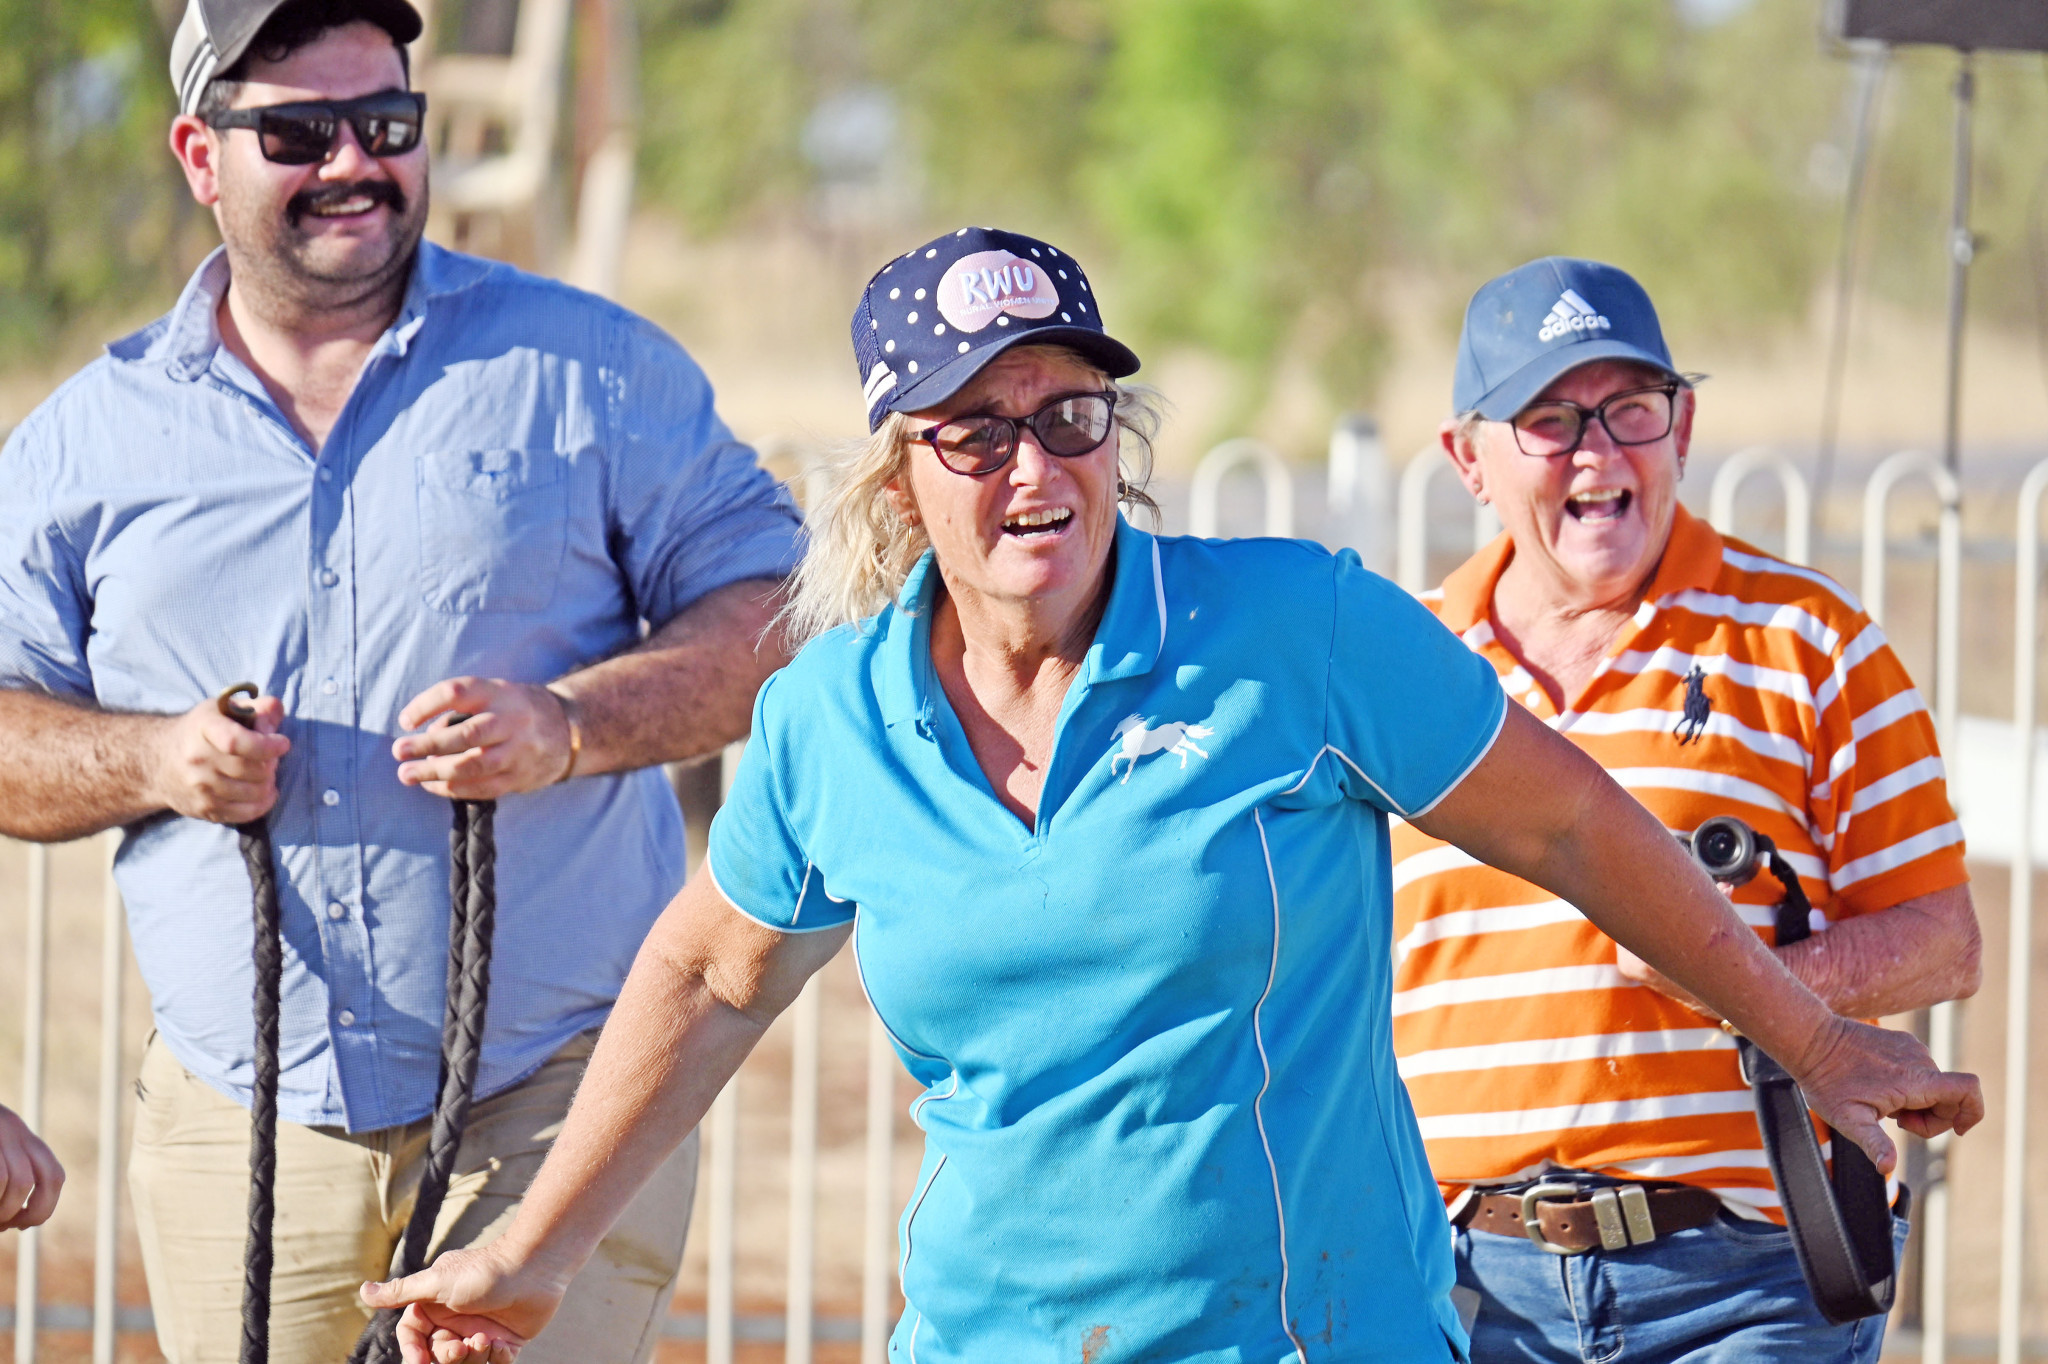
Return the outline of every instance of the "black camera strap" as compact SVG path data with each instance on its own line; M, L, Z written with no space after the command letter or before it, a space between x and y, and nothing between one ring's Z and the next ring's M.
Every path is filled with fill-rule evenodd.
M1738 1037L1742 1073L1750 1085L1765 1150L1804 1279L1819 1311L1833 1325L1888 1313L1895 1297L1896 1269L1892 1241L1892 1217L1884 1177L1857 1143L1830 1133L1831 1163L1823 1158L1815 1122L1797 1082L1780 1064L1748 1039ZM1758 835L1759 850L1786 893L1776 910L1777 943L1782 946L1810 937L1810 906L1796 874L1769 841ZM1901 1193L1902 1213L1908 1196Z

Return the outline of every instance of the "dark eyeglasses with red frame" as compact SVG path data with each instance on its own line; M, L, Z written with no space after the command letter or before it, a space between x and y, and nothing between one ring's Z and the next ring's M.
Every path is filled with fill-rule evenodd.
M940 460L951 472L981 478L1003 469L1015 455L1021 430L1031 430L1044 453L1061 458L1076 458L1098 449L1112 432L1118 392L1112 390L1096 393L1071 394L1056 398L1023 419L986 414L959 416L912 434L912 439L931 445Z
M216 129L248 128L256 131L264 158L276 164L307 165L325 161L332 154L344 123L351 127L361 148L371 157L393 157L408 154L420 146L427 96L417 91L389 90L345 101L307 101L218 111L205 116L205 123Z

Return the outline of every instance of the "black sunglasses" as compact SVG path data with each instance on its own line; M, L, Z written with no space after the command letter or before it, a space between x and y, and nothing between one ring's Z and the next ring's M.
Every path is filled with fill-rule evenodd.
M206 116L207 125L217 129L248 128L257 132L264 158L276 164L305 165L324 161L332 154L344 121L352 128L362 149L372 157L390 157L408 154L420 145L426 98L422 92L391 90L343 101L311 101L218 111Z
M1111 432L1118 393L1111 391L1075 394L1058 397L1023 419L981 414L958 417L914 433L913 439L929 444L947 469L966 476L984 477L1005 467L1014 456L1022 429L1031 431L1045 453L1065 459L1088 454L1102 445Z

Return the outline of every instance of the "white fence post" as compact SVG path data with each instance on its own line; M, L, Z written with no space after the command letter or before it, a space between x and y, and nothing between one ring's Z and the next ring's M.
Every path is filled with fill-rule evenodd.
M1434 458L1430 449L1425 448L1412 456L1404 467L1398 484L1397 583L1412 593L1420 593L1426 586L1428 547L1428 499L1430 484L1439 473L1452 468L1447 462Z
M735 1294L739 1080L736 1074L721 1091L708 1113L707 1232L706 1364L735 1364ZM720 802L730 791L746 742L742 740L727 746L721 754Z
M1805 475L1790 461L1763 447L1750 447L1736 452L1717 470L1710 489L1709 523L1723 535L1733 534L1735 499L1743 483L1754 474L1767 473L1776 476L1783 490L1785 510L1785 559L1795 564L1809 565L1812 515L1812 496Z
M1440 457L1438 447L1426 446L1411 457L1403 469L1397 490L1397 584L1414 594L1426 589L1429 526L1428 501L1431 485L1439 474L1456 475L1455 467ZM1502 530L1498 515L1490 505L1473 501L1473 551L1484 547Z
M790 1128L789 1237L785 1315L785 1364L812 1364L813 1344L819 1087L820 983L815 973L806 983L790 1010L792 1033L792 1072Z
M1883 624L1886 601L1885 563L1887 543L1886 516L1891 492L1897 483L1916 474L1927 477L1941 503L1937 548L1935 693L1937 736L1953 772L1959 741L1959 635L1961 552L1960 484L1942 463L1921 451L1903 451L1880 462L1865 490L1861 589L1865 607L1873 619ZM1950 1211L1945 1160L1954 1134L1945 1133L1928 1142L1929 1173L1921 1201L1923 1364L1947 1364L1947 1290ZM1947 1001L1930 1008L1928 1048L1935 1062L1944 1070L1953 1070L1956 1062L1956 1004ZM2032 835L2023 825L2022 842Z
M121 1101L123 1083L123 993L126 950L124 908L111 865L121 843L119 832L104 835L107 862L103 875L101 1032L96 1173L93 1345L93 1364L115 1364L117 1341L117 1288Z
M735 1337L736 1185L738 1130L738 1078L734 1076L715 1099L708 1115L707 1240L706 1364L733 1364Z
M1354 547L1367 569L1385 575L1392 567L1393 541L1390 500L1391 480L1377 424L1369 415L1347 414L1333 426L1328 452L1327 499L1331 548Z
M1222 442L1206 454L1195 471L1190 496L1190 532L1199 538L1217 535L1220 485L1226 475L1241 464L1255 464L1263 479L1265 490L1265 535L1286 538L1294 533L1293 485L1291 472L1283 459L1269 447L1253 439L1241 437Z
M871 1011L869 1021L866 1118L867 1122L865 1207L862 1257L861 1344L862 1364L886 1364L890 1280L895 1266L895 1206L893 1191L894 1090L897 1060L886 1025Z
M2021 486L2016 545L2014 704L2015 738L2019 746L2018 841L2014 851L2010 886L2005 1106L2003 1138L2003 1197L1999 1265L1998 1364L2020 1364L2024 1305L2026 1169L2028 1126L2033 908L2033 833L2036 748L2041 501L2048 492L2048 461L2031 469Z
M45 844L28 844L27 927L25 950L23 1073L20 1117L32 1132L44 1133L44 1077L50 908L50 850ZM39 1258L40 1228L21 1231L17 1246L15 1364L35 1364L38 1346Z

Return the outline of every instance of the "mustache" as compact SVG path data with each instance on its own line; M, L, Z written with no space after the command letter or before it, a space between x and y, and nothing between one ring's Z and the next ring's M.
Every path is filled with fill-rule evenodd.
M405 196L396 184L387 180L365 180L345 184L325 185L302 191L291 198L286 205L286 217L295 227L309 214L357 198L369 198L373 203L388 206L396 215L403 216L407 203Z

